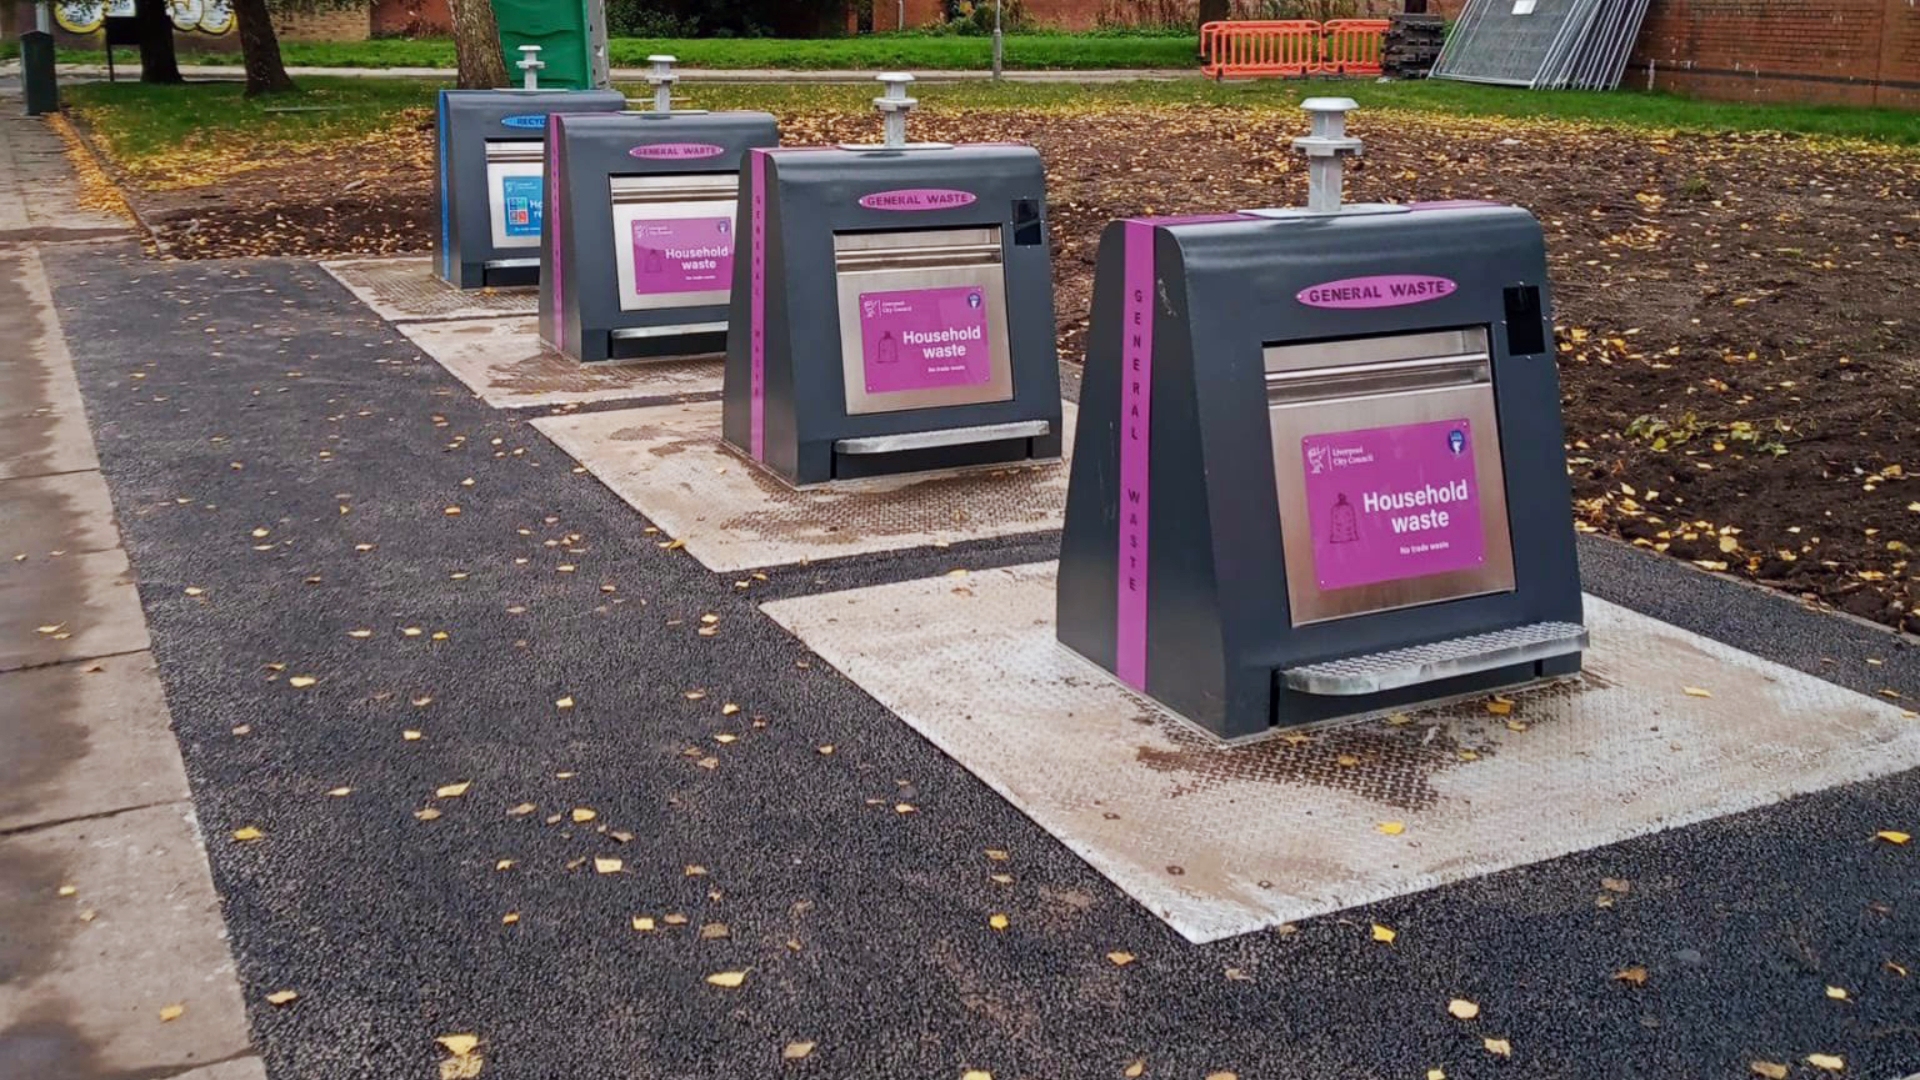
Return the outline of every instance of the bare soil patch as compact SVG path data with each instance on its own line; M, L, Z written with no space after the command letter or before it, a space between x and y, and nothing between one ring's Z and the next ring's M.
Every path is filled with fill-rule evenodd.
M1739 574L1916 633L1920 576L1909 549L1920 539L1920 249L1920 153L1775 135L1688 135L1556 124L1379 113L1355 117L1368 154L1348 183L1356 201L1485 197L1529 207L1547 226L1577 521L1715 571ZM1295 114L1192 107L1105 108L917 115L915 137L956 141L1020 140L1036 144L1048 161L1056 262L1056 303L1063 356L1080 356L1099 232L1111 218L1292 204L1304 200L1304 170L1287 147L1302 125ZM270 164L205 188L129 193L166 254L181 257L379 253L428 248L432 218L431 117L417 109L361 153L349 146ZM871 115L783 116L791 143L873 138Z

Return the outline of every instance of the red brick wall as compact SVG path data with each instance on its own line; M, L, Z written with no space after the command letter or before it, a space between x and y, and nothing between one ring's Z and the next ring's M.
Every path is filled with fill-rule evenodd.
M376 36L406 36L445 35L451 32L452 18L448 0L376 0L371 11L371 31Z
M1627 83L1711 98L1845 104L1920 109L1920 5L1902 0L1654 0L1628 69Z

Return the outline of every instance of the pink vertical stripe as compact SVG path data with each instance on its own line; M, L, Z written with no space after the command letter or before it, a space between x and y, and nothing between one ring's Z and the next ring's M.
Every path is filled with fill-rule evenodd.
M1124 683L1146 691L1147 665L1150 424L1155 226L1147 221L1126 221L1123 236L1123 326L1120 344L1121 388L1116 633L1116 673Z
M543 218L550 223L552 241L545 270L553 280L554 334L553 347L564 354L566 319L564 303L563 223L560 212L563 196L559 145L562 135L562 122L560 114L552 114L545 138L549 165L549 171Z
M750 455L755 460L765 461L765 333L766 198L767 152L756 148L752 153L750 206L751 211L750 314Z

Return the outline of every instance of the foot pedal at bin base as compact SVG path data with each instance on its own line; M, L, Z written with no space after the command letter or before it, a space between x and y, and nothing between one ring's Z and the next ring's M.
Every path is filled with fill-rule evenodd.
M1368 694L1521 664L1541 662L1579 653L1587 647L1588 631L1577 623L1543 622L1448 640L1318 663L1286 670L1282 673L1286 687L1311 694L1348 696Z

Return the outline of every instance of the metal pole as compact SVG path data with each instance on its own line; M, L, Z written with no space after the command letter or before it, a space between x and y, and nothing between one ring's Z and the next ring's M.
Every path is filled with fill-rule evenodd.
M36 6L36 28L39 32L51 34L53 26L51 12L51 4L46 0L41 0Z
M1003 67L1002 0L995 0L994 13L994 25L992 37L992 76L995 81L1002 79Z

